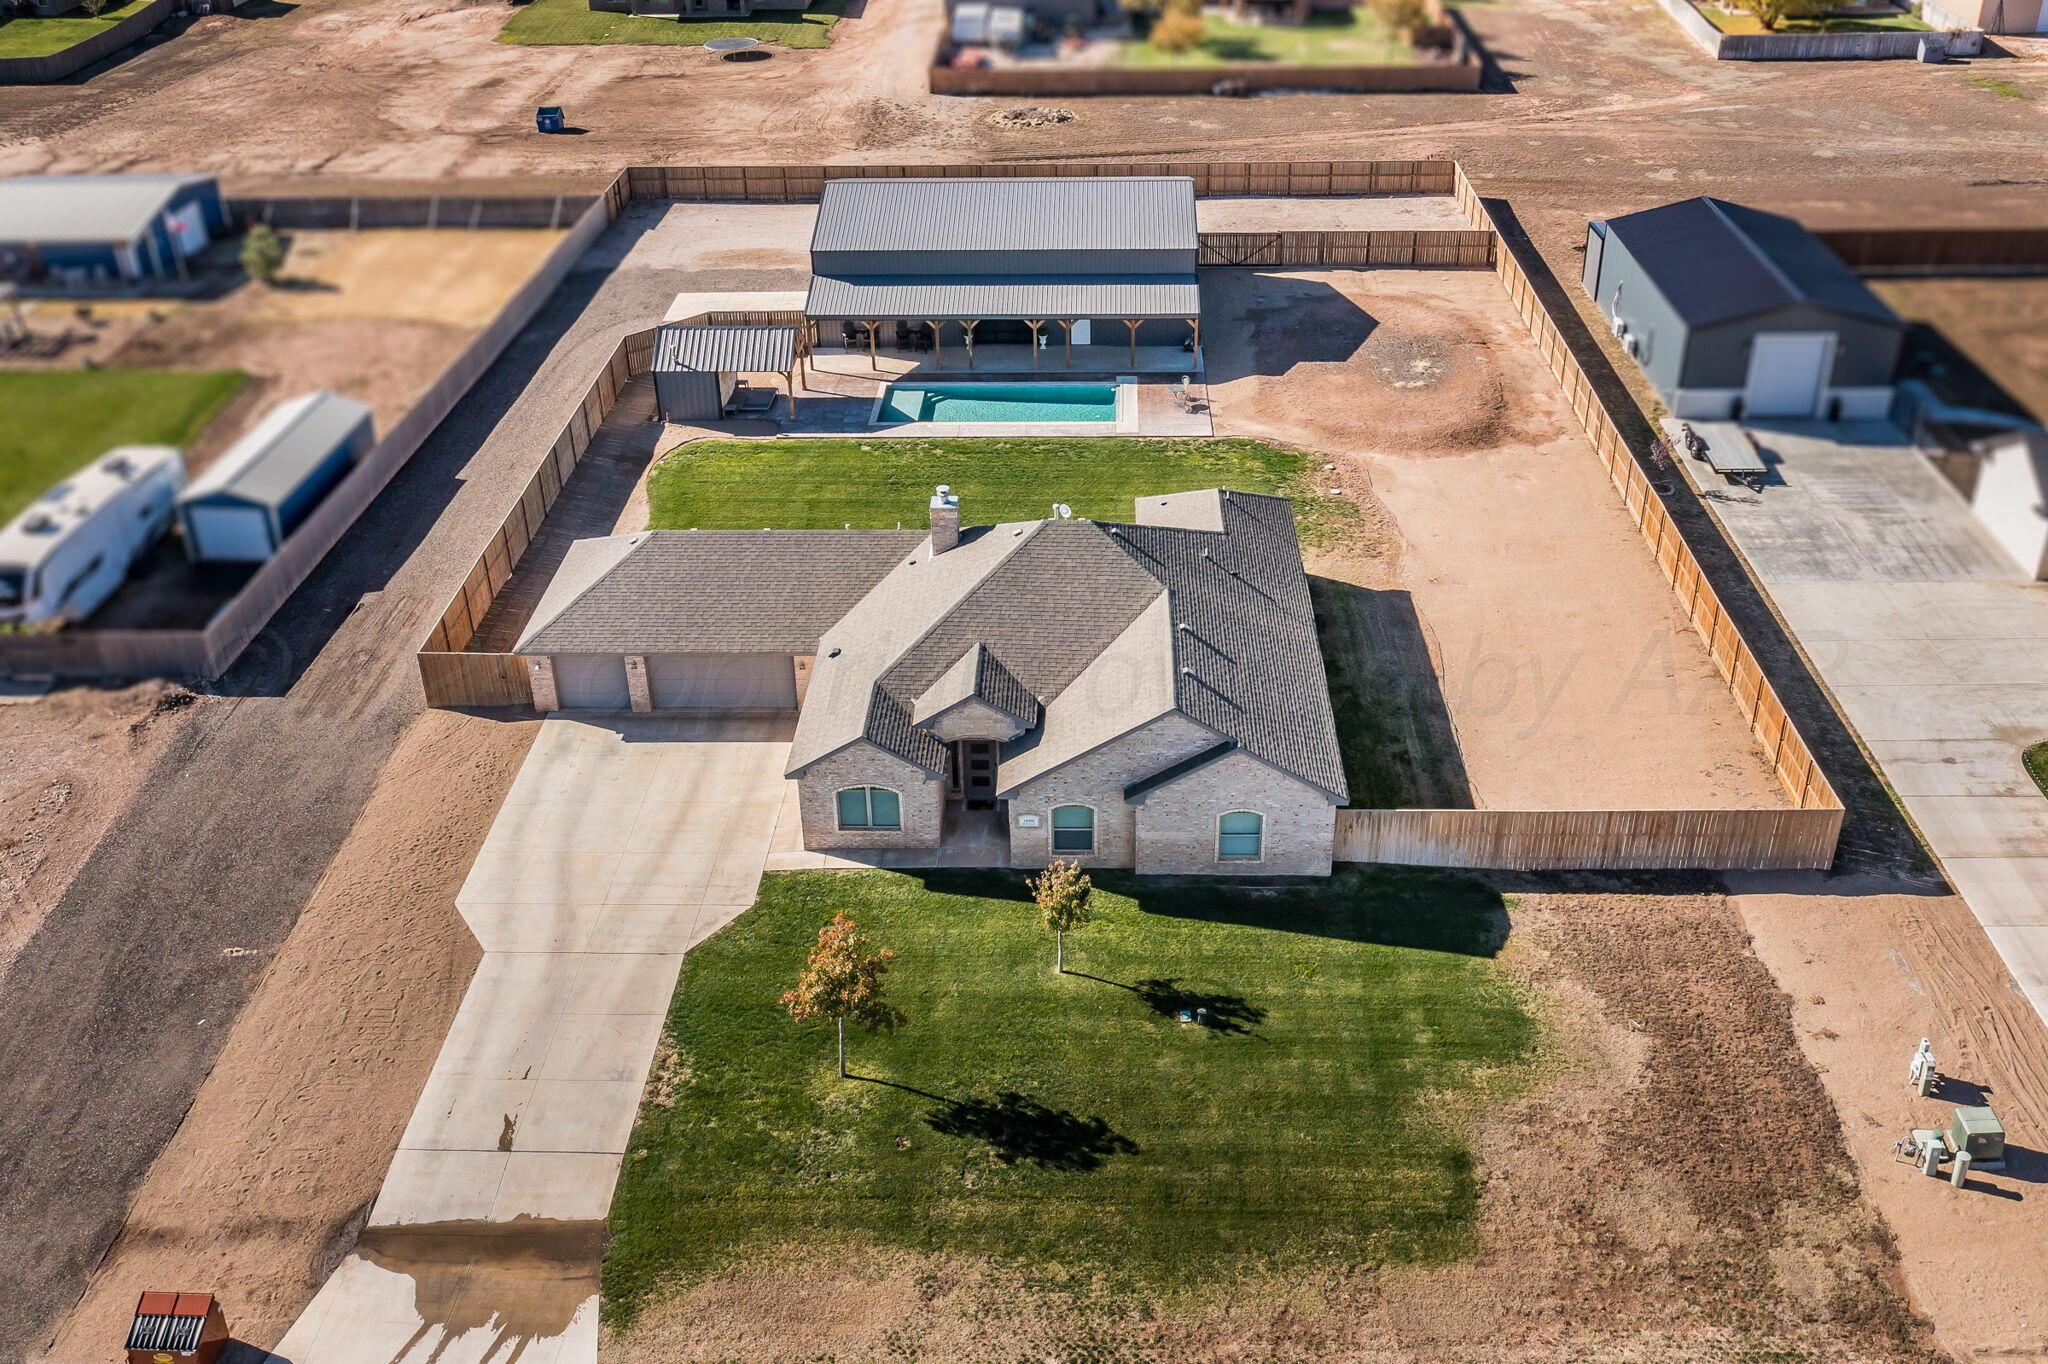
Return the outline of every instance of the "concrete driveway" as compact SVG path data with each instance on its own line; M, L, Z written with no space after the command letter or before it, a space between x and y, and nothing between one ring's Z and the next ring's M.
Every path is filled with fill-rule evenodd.
M395 1364L415 1356L455 1364L514 1347L525 1364L594 1359L600 1231L684 954L753 903L781 804L792 717L705 719L621 717L546 721L457 899L485 951L374 1205L361 1243L281 1343L277 1354L298 1364Z
M2048 584L2027 581L1934 466L1887 425L1863 424L1834 428L1807 426L1751 433L1777 476L1758 493L1732 489L1690 459L1679 461L1764 585L1832 694L2037 1012L2048 1020L2048 806L2021 763L2025 747L2048 738Z

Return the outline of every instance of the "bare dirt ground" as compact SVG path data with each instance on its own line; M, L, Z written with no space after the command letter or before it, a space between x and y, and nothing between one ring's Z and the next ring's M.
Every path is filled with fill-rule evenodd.
M1054 1358L1096 1361L1413 1361L1458 1364L1578 1360L1656 1364L1766 1357L1824 1361L1926 1360L1929 1336L1900 1298L1884 1226L1861 1199L1828 1097L1794 1037L1790 1003L1756 959L1723 899L1674 882L1639 888L1584 878L1508 883L1511 931L1502 959L1522 982L1545 1027L1543 1083L1486 1113L1473 1135L1482 1170L1481 1221L1475 1254L1444 1267L1360 1267L1343 1276L1218 1284L1214 1293L1142 1309L1046 1289L979 1262L886 1254L833 1264L799 1263L741 1269L649 1310L627 1334L605 1340L609 1361Z
M1930 326L2024 411L2038 421L2048 419L2048 326L2048 278L1935 278L1877 282L1875 291L1904 318ZM1985 406L1983 396L1965 393L1960 400Z
M1961 899L1879 878L1834 879L1737 877L1732 905L1753 937L1756 954L1790 997L1792 1025L1841 1116L1844 1141L1866 1196L1896 1235L1905 1289L1936 1326L1938 1342L1959 1359L2001 1364L2048 1359L2048 1225L2040 1207L2048 1181L2048 1035ZM1956 1104L1992 1104L2007 1128L2010 1169L1974 1175L1960 1192L1892 1159L1891 1143L1912 1127L1944 1127ZM1922 1036L1932 1040L1944 1081L1934 1097L1920 1099L1906 1084L1907 1061Z
M278 954L178 1131L136 1193L124 1228L49 1353L56 1360L105 1358L120 1338L138 1293L156 1284L213 1285L231 1296L238 1339L275 1341L344 1254L371 1202L480 955L453 898L534 735L538 720L507 722L433 710L408 731L382 770L362 814Z
M1366 589L1388 629L1365 629L1358 645L1378 660L1405 646L1427 650L1409 665L1435 676L1440 694L1414 684L1399 689L1423 731L1449 731L1457 773L1422 794L1490 808L1734 808L1777 806L1783 799L1707 655L1626 516L1542 360L1490 271L1214 271L1204 274L1209 387L1217 433L1259 436L1329 455L1328 485L1367 507L1365 534L1312 565L1318 575Z

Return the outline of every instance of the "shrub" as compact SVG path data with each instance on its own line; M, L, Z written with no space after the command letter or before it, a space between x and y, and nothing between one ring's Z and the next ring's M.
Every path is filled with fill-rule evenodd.
M1200 12L1176 7L1163 13L1152 25L1149 37L1150 44L1164 52L1178 54L1191 51L1199 45L1205 35L1206 24Z
M1405 40L1412 40L1415 34L1433 23L1434 18L1427 0L1371 0L1372 11L1388 28Z
M275 279L283 265L285 254L283 245L277 234L268 224L258 223L248 229L240 249L240 261L244 270L252 278L267 285Z

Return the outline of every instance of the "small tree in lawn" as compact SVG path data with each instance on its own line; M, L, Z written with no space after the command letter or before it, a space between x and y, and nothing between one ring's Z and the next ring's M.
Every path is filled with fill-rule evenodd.
M1090 921L1091 880L1074 861L1053 860L1040 875L1029 881L1035 901L1042 912L1045 925L1056 934L1056 973L1064 973L1064 932L1084 926Z
M249 277L268 285L275 279L283 264L285 255L282 243L275 231L266 223L256 223L247 230L240 251L240 262Z
M821 931L795 988L785 993L779 1001L798 1023L827 1017L836 1023L839 1077L846 1078L845 1025L850 1021L870 1032L892 1031L906 1021L905 1014L883 1000L884 976L895 954L887 949L871 953L867 939L854 920L840 912Z

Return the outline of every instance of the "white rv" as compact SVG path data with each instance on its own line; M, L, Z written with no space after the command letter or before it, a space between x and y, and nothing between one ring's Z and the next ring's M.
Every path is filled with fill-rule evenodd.
M111 450L82 471L53 487L0 532L0 624L75 623L95 611L122 584L134 562L167 530L176 496L187 481L181 451L167 446L124 446Z

